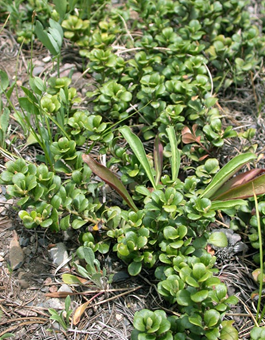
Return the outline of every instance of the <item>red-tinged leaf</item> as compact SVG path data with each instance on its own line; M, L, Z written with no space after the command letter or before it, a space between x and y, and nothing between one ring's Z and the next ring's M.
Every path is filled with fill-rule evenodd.
M259 283L262 278L262 282L265 283L265 275L263 274L261 274L261 270L262 269L258 268L256 269L252 272L252 276L255 282ZM262 277L259 276L262 275Z
M195 140L192 134L186 133L188 134L183 135L182 133L182 142L185 144L189 144L194 142Z
M156 180L155 178L156 185L158 185L162 174L163 164L163 146L160 140L158 134L155 139L154 148L154 162L156 173Z
M244 199L249 197L253 197L253 196L255 192L256 195L260 195L265 193L265 174L257 177L253 179L242 185L237 186L228 191L221 194L222 195L214 196L213 200L223 200L240 199ZM254 189L254 193L253 192Z
M97 297L102 294L104 293L102 292L95 294L90 300L89 300L85 303L79 306L75 311L72 319L73 323L73 325L77 325L79 323L82 316L89 304Z
M91 300L90 300L85 303L79 306L75 311L72 319L73 323L73 325L77 325L79 323L82 316L89 304L90 304Z
M205 155L201 157L200 156L199 161L201 161L207 158L208 156L209 158L209 155Z
M194 132L194 134L193 135L191 131L188 127L184 127L182 130L181 135L182 133L182 142L185 144L189 144L194 142L199 143L200 141L200 136L197 137Z
M188 133L192 134L191 130L186 126L184 127L183 128L181 133L184 134Z
M83 285L87 285L91 282L84 278L74 275L65 273L66 274L62 274L62 278L63 282L69 285L74 284Z
M196 132L198 127L198 124L194 124L192 127L192 131L194 136L196 136Z
M238 187L254 179L258 176L265 172L265 169L252 169L252 170L245 172L232 178L225 183L215 194L212 199L215 199L215 197L218 197L224 193L228 192L234 188Z
M89 155L83 154L82 156L83 160L90 168L94 173L109 185L120 194L120 195L134 211L138 211L138 210L134 202L125 187L115 174L110 171L109 169L97 162L91 157Z
M257 301L259 297L259 292L258 291L254 291L255 292L252 292L250 297L252 298L250 299Z

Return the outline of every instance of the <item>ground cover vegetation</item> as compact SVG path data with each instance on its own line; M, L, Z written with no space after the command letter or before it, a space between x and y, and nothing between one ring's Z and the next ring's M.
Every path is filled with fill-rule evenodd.
M120 260L127 265L129 274L136 277L144 268L152 273L158 292L173 310L171 314L161 309L151 311L146 309L136 312L132 340L239 339L232 320L225 319L226 312L238 302L236 296L228 296L226 286L218 276L218 270L215 266L216 259L207 246L226 247L228 243L226 234L221 231L212 232L210 224L225 215L232 230L245 233L255 252L252 260L258 265L255 273L259 288L255 326L250 333L251 339L264 339L263 319L265 310L261 301L264 277L262 244L264 244L265 179L264 170L259 167L257 149L251 142L256 130L251 128L238 132L225 122L222 109L218 102L219 97L244 85L255 86L253 76L262 68L265 52L264 17L252 17L248 9L249 1L173 0L130 0L115 5L109 1L81 1L67 0L50 2L33 0L27 1L1 1L1 20L3 25L13 31L22 47L31 50L37 41L41 42L52 56L57 76L47 78L33 77L34 64L28 63L29 82L20 88L19 107L14 107L10 96L17 90L17 83L8 78L7 72L1 71L0 132L1 149L11 156L0 176L2 184L6 185L7 196L17 199L18 214L25 228L45 228L59 233L70 228L76 230L80 244L74 257L85 261L86 265L74 264L78 274L102 286L102 276L110 280L97 258L97 254L115 253ZM83 76L90 75L91 90L86 93L87 110L77 109L82 100L70 77L60 77L60 67L65 40L81 56L83 64ZM12 155L13 140L7 146L10 130L10 123L14 121L23 131L28 144L34 144L37 150L35 159L28 160ZM222 158L226 140L246 140L246 147L240 154ZM67 330L71 311L68 298L66 319L51 309L52 318L56 320ZM77 283L79 279L72 274L63 274L63 280L68 283ZM257 102L257 118L262 118L264 102ZM113 191L120 197L113 203ZM79 311L80 318L86 307L86 303ZM106 194L106 184L114 190ZM262 12L265 4L259 3Z

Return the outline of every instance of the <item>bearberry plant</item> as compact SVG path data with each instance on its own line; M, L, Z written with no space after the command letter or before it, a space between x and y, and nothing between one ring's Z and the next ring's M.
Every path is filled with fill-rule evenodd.
M252 152L240 152L223 163L220 156L228 139L232 143L239 138L250 141L255 132L252 128L238 134L232 127L224 124L224 114L218 98L228 91L232 92L241 86L253 86L253 73L261 69L265 52L265 38L257 20L247 12L248 1L175 0L130 0L114 6L111 1L77 1L63 0L49 4L45 1L37 1L6 3L4 8L10 12L10 28L16 32L18 42L28 43L41 42L52 56L58 76L34 77L31 69L28 83L20 88L17 107L13 106L10 97L15 84L10 84L6 73L1 70L0 103L0 143L4 148L10 113L23 130L28 144L36 144L36 159L14 158L6 162L0 178L6 189L7 196L17 199L18 214L25 228L44 228L57 233L70 228L75 229L80 245L76 252L79 259L86 261L85 267L76 264L79 273L99 286L107 271L101 270L97 255L115 252L132 277L138 275L144 269L152 273L159 294L172 309L172 314L160 309L137 311L134 317L132 340L218 340L238 340L238 333L231 320L225 319L225 315L238 300L235 296L229 296L227 288L218 276L216 257L207 251L209 245L225 247L229 244L223 231L211 233L211 224L222 214L228 217L234 230L250 226L246 232L254 249L260 249L264 237L264 207L265 179L264 170L257 168L256 155ZM90 82L85 99L86 107L78 105L83 101L71 78L59 75L65 41L82 57L83 75L89 75ZM111 195L104 195L106 183L121 197L113 204ZM256 327L250 332L251 339L262 339L263 329ZM260 267L259 278L263 278L263 258L259 252L254 259ZM93 227L103 225L100 235L94 236ZM250 164L251 170L241 170L246 164ZM69 314L63 327L68 328ZM258 207L259 214L253 214L254 207ZM72 276L69 282L80 282ZM256 206L252 196L259 198ZM26 30L29 23L32 29Z

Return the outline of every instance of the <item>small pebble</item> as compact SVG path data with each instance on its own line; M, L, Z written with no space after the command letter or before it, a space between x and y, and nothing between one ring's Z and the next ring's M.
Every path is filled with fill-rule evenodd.
M19 280L18 282L22 289L26 289L30 286L29 282L23 279Z
M44 70L44 67L40 66L38 66L34 68L33 71L33 75L36 76L40 75Z
M118 314L115 315L117 321L119 321L119 322L123 320L123 315L118 313Z
M41 292L45 293L49 292L49 286L44 286L46 287L41 288Z
M62 284L62 285L59 289L58 291L61 292L65 292L72 293L72 291L70 287L66 284Z
M18 236L16 232L14 232L13 237L10 242L9 259L11 268L14 270L18 269L22 264L24 260L24 253L22 249L19 244L19 241Z
M71 230L70 228L65 231L63 231L64 242L65 241L67 241L72 239L73 237L73 230Z
M46 63L49 63L47 62L51 61L51 56L48 56L42 59L42 61Z
M69 258L68 253L64 244L65 243L59 242L61 243L57 243L54 247L49 250L49 253L50 257L55 265L59 266L67 262L68 256ZM69 269L69 266L66 264L62 267Z
M43 307L46 308L63 309L65 308L64 304L65 303L60 300L61 299L55 298L51 298L47 300L43 303Z
M46 247L48 245L48 241L46 239L42 238L41 237L38 241L39 245L43 247Z
M6 213L6 207L2 207L4 206L0 207L0 214L5 215Z
M34 67L37 67L42 66L43 67L45 65L43 61L37 59L35 60L34 61Z
M30 247L25 247L23 250L26 257L30 255L32 251Z
M29 242L29 238L27 237L20 237L19 242L21 247L25 247L28 246Z

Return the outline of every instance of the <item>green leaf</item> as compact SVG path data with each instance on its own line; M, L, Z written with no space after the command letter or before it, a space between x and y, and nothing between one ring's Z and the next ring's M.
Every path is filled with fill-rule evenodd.
M236 305L238 302L239 301L237 297L235 296L229 296L225 301L227 304Z
M63 274L62 273L62 278L63 282L69 285L76 284L81 285L83 284L79 279L77 276L70 274L65 274L67 273Z
M7 88L9 84L9 81L7 73L2 70L0 70L0 93L3 93Z
M110 248L110 243L98 243L98 252L100 252L102 254L107 254Z
M121 100L127 102L131 101L132 97L132 94L130 92L126 91L122 93L120 97Z
M193 324L194 325L199 326L197 327L203 328L202 321L202 319L200 315L196 315L197 314L193 315L194 316L188 318L189 322Z
M214 199L218 199L218 197L223 195L230 191L247 183L259 176L263 173L265 172L265 169L253 169L248 171L247 171L236 176L227 181L214 195Z
M247 201L246 201L239 199L233 199L235 200L221 201L213 201L211 205L211 210L218 211L216 210L221 210L233 208L233 207L247 205Z
M175 130L173 126L169 126L166 130L169 138L171 150L171 154L172 180L175 181L179 178L178 177L180 166L180 152L178 148L177 147L178 143L176 138L176 134Z
M94 160L93 158L88 155L83 154L82 157L84 162L89 166L92 171L104 181L107 183L118 192L121 196L134 211L138 211L138 210L134 202L126 189L121 181L117 178L115 174L110 171L110 170Z
M159 340L173 340L173 336L171 331L167 331L166 333L160 336L159 335Z
M119 130L122 134L130 146L135 155L140 163L143 167L154 189L158 189L154 179L151 168L149 163L142 143L138 137L134 134L133 134L128 126L124 126L119 129Z
M37 115L39 114L39 110L38 109L28 98L24 97L21 97L17 100L19 100L20 107L27 112L31 114Z
M6 333L4 334L0 337L1 340L2 340L10 338L10 337L14 337L15 335L11 333Z
M52 219L48 219L40 223L40 226L46 228L50 227L52 225L53 221Z
M83 247L83 250L84 258L87 264L87 268L86 268L89 273L89 274L93 274L97 273L96 269L95 268L94 261L95 263L95 255L93 251L90 247Z
M36 20L35 32L38 38L45 47L49 50L52 55L56 56L58 53L57 49L55 48L50 40L51 35L50 37L48 34L44 29L43 26L40 21Z
M70 215L68 215L64 217L60 220L60 229L65 230L67 230L70 226Z
M65 310L68 311L69 311L71 302L71 299L69 295L68 295L65 300Z
M210 328L214 326L219 322L220 318L220 313L213 309L209 309L211 310L207 310L204 314L204 321L208 328Z
M54 0L53 3L54 1L56 11L58 12L60 16L60 20L62 21L64 19L66 11L67 5L67 1L65 0Z
M221 333L220 336L220 340L238 340L238 334L237 330L231 325L235 322L233 321L223 321L221 325L222 325Z
M195 293L190 296L192 301L195 301L193 302L199 303L205 300L208 296L208 290L202 290L200 291L199 291Z
M212 181L205 189L201 195L201 197L211 198L221 186L233 176L242 166L251 161L255 159L257 157L252 153L246 153L237 156L230 161L216 174L212 180Z
M187 306L191 305L192 302L190 298L190 292L186 291L188 290L181 289L183 290L178 291L176 297L177 299L177 303L182 306Z
M81 219L75 219L72 223L72 228L74 229L78 229L80 228L88 222Z
M187 284L193 287L194 287L198 288L199 286L199 285L198 281L193 278L194 277L187 276L185 281L186 281Z
M134 316L134 319L133 324L134 328L142 332L144 332L146 331L145 322L144 322L148 317L151 318L153 317L153 312L147 309L143 309L141 310L136 312Z
M175 228L171 226L168 226L163 229L163 232L165 239L173 239L171 240L178 238L179 238L178 230Z
M142 262L132 262L128 267L128 273L132 276L136 276L141 272L142 266Z
M50 26L49 31L53 37L56 41L59 48L62 45L64 33L61 25L56 21L51 18L49 20L49 24Z
M219 300L221 300L225 298L227 294L227 288L225 284L218 284L217 286L216 284L215 291L216 289L216 294Z
M192 271L194 278L198 280L204 276L206 272L206 268L204 264L202 263L195 263L193 267L193 271Z
M218 100L218 98L212 97L208 97L205 101L205 105L208 109L209 108L215 105Z
M4 133L6 132L9 125L9 121L10 111L7 107L5 107L1 116L0 117L0 128Z
M250 333L251 338L252 340L256 340L265 339L265 328L264 326L262 327L253 327Z
M47 36L50 42L53 47L54 51L55 49L55 54L53 55L57 56L59 54L60 50L60 46L58 42L56 41L58 40L55 40L54 36L57 36L54 34L48 33ZM57 37L58 39L58 36Z
M217 327L206 331L205 334L206 338L209 340L218 340L220 335L220 333L218 327L219 329L218 325Z
M31 89L33 90L35 94L41 95L44 91L45 93L45 86L41 78L37 77L30 77L29 81Z
M228 246L228 242L227 237L223 232L213 232L210 236L208 240L208 243L218 247L226 247Z

